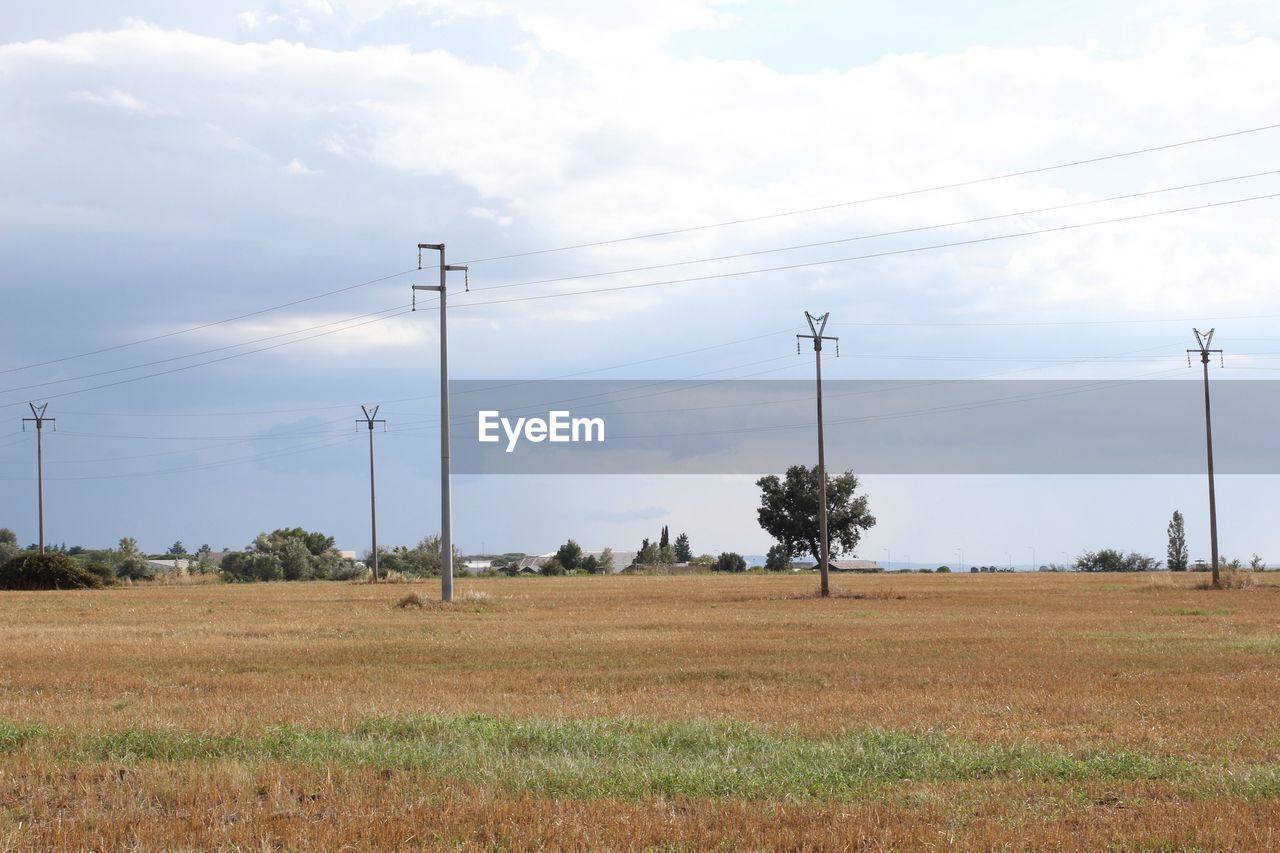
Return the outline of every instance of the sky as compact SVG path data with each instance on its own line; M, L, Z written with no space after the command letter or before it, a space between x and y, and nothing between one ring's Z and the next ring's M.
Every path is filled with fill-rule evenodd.
M841 357L827 352L823 376L835 379L1184 379L1187 408L1118 418L1117 429L1156 429L1161 420L1203 417L1198 375L1185 361L1194 326L1213 327L1225 355L1213 381L1270 379L1280 362L1279 240L1280 7L1271 2L1078 2L1067 12L1029 3L650 2L643 4L484 0L283 0L269 3L72 2L3 3L0 28L0 523L36 540L35 441L26 404L49 402L44 448L47 540L102 548L130 535L151 552L171 543L241 548L260 531L293 525L322 530L353 551L369 546L368 431L356 426L361 404L380 404L388 431L376 433L380 543L410 543L439 530L438 312L428 292L411 312L412 286L437 284L435 242L468 273L450 273L450 375L457 379L811 379L813 355L795 353L804 311L829 312ZM1163 556L1169 515L1183 511L1193 558L1209 555L1203 475L863 475L876 519L857 555L893 564L1066 562L1083 551L1109 546ZM571 536L588 548L633 549L665 525L689 534L695 552L765 552L753 475L455 475L454 540L464 552L547 552ZM1218 477L1222 553L1280 561L1272 474Z

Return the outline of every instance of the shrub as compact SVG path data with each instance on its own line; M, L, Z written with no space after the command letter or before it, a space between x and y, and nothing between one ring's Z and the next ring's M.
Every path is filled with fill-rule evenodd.
M136 556L128 556L121 560L115 570L117 577L133 581L152 580L154 573L149 563L143 558Z
M109 563L99 560L94 560L84 565L85 571L99 578L101 585L105 586L114 584L117 578L116 574L112 567Z
M553 557L546 562L541 568L542 575L554 576L565 575L566 571L565 567L557 558Z
M941 565L934 571L937 573L951 573L952 570L946 565Z
M423 608L424 604L423 600L415 593L409 593L397 601L396 607L402 609L407 609L411 607L419 609Z
M57 553L47 553L42 555L35 551L26 551L7 561L0 569L0 588L18 590L97 588L103 585L102 580L67 556Z
M717 559L714 570L721 572L742 572L746 570L746 563L744 558L735 552L722 552Z

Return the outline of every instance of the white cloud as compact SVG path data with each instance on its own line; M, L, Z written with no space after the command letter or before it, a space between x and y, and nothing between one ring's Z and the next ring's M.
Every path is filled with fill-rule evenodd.
M129 93L117 89L113 89L104 94L87 91L80 91L72 93L74 99L88 103L111 107L127 112L143 114L157 112Z
M467 210L467 215L478 219L496 224L503 227L511 225L514 220L509 216L501 214L496 211L489 208L481 207L472 207Z
M320 171L309 167L301 160L295 157L290 160L283 170L286 174L298 176L308 176L320 174Z

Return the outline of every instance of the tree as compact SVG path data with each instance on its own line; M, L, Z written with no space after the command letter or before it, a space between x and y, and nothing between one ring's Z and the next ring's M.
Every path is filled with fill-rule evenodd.
M674 546L676 561L682 563L688 563L692 556L692 552L689 539L686 533L682 533L676 538Z
M103 586L102 579L65 555L55 552L41 554L36 550L27 550L10 559L0 567L0 589L31 590L95 588Z
M243 582L279 580L283 578L283 569L279 557L269 552L252 550L240 552L232 552L225 555L222 562L223 576L232 581Z
M674 565L677 561L675 550L669 545L664 546L660 546L658 550L658 563L662 565Z
M543 575L552 576L558 576L566 574L566 570L556 557L552 557L543 564L540 570Z
M769 548L766 556L765 569L772 571L784 571L790 568L790 556L786 551L785 547L779 544L775 544Z
M601 573L600 563L595 555L590 554L581 559L577 567L591 574Z
M633 565L656 565L660 563L661 553L658 545L645 538L640 549L637 553L633 561Z
M1170 571L1186 571L1189 563L1189 553L1185 537L1183 514L1175 510L1168 526L1167 566Z
M756 481L761 490L761 503L758 513L758 520L761 527L780 543L789 558L808 554L820 560L819 494L817 469L796 465L788 468L784 480L773 474ZM831 556L854 552L862 532L876 525L876 519L868 511L867 495L856 495L859 482L856 476L850 471L827 479L828 523L828 539Z
M1115 549L1101 549L1095 552L1087 552L1076 558L1075 567L1078 571L1089 572L1131 572L1150 571L1159 567L1159 560L1136 552L1125 554Z
M166 553L167 556L180 557L187 555L186 549L181 540L177 540L169 547Z
M580 546L576 541L569 539L566 543L559 548L555 558L566 571L570 571L576 569L582 561L582 550Z
M661 530L659 544L659 549L665 549L670 547L669 531L668 526L664 525Z
M743 572L746 568L746 563L744 558L739 554L735 552L722 552L717 559L714 570L720 572Z
M941 565L936 568L936 573L951 573L951 569L945 565Z
M1257 553L1253 553L1249 562L1250 568L1254 571L1264 571L1266 567L1266 563Z
M614 553L611 548L607 547L601 553L599 560L600 571L607 574L613 572L615 568L615 560Z
M0 566L19 554L20 550L17 544L17 537L13 530L6 528L0 528Z
M136 540L130 537L123 537L118 544L118 551L115 562L115 570L117 577L134 581L149 580L153 579L154 573L148 561L142 557L138 550Z

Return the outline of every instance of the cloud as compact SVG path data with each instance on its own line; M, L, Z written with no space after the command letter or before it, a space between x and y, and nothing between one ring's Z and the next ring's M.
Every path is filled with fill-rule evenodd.
M320 174L320 171L309 167L301 160L295 157L290 160L288 164L284 167L285 174L300 176L308 176Z
M71 94L72 98L83 102L105 106L131 113L145 114L158 112L127 92L116 89L112 89L104 95L87 91L78 91Z

